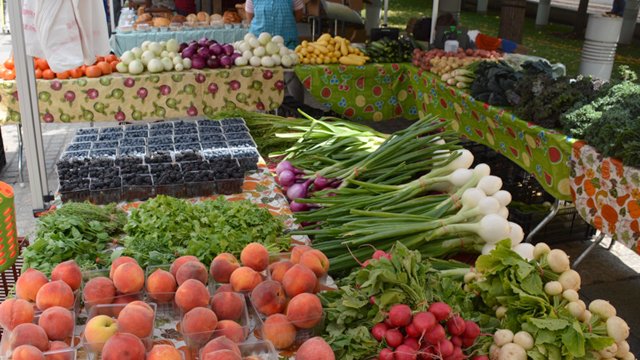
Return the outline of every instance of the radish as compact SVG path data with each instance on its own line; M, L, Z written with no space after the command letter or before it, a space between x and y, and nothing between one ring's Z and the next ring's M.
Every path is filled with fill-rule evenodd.
M416 360L417 358L417 351L406 345L401 345L395 350L394 355L395 360Z
M392 350L388 348L385 348L381 350L379 354L379 360L394 360L394 354Z
M496 317L499 319L503 318L506 314L507 312L507 308L503 306L499 306L496 310Z
M395 348L401 345L404 337L400 331L396 329L389 329L385 334L385 340L387 344L388 345L393 348Z
M547 261L551 270L557 273L562 273L570 269L570 263L568 255L562 250L558 249L553 249L548 253L547 257Z
M563 289L569 289L577 291L581 288L581 279L579 274L574 270L568 269L570 270L565 271L559 276L558 280L562 285Z
M606 324L607 334L617 342L625 341L629 336L629 328L626 322L621 318L616 316L612 316L606 320Z
M453 354L449 356L444 358L444 360L464 360L466 357L460 347L455 347L454 350Z
M425 337L425 338L428 342L432 344L436 344L441 340L445 338L446 336L444 328L440 324L436 324L430 331L426 332Z
M379 323L374 326L373 327L371 331L372 336L379 342L381 342L384 337L385 339L385 335L388 329L388 327L383 323Z
M395 327L403 327L409 325L411 321L412 316L410 307L404 304L399 304L391 307L388 315L391 324Z
M385 251L381 250L377 250L373 253L372 257L373 259L378 260L383 257L386 257L387 253Z
M500 353L497 360L527 360L527 355L525 350L520 345L513 343L507 343L500 349Z
M471 360L489 360L489 357L485 355L479 355L472 357Z
M402 344L408 346L413 349L417 351L420 347L418 340L415 338L407 337Z
M430 312L419 312L413 317L413 321L411 325L415 328L418 334L422 334L435 326L437 322L436 318L434 314ZM406 333L409 333L408 328Z
M436 348L439 352L442 357L444 357L452 355L455 347L453 343L445 338L440 341L436 346Z
M598 299L593 301L589 304L589 308L590 312L603 318L603 319L607 319L611 317L616 316L616 309L607 301Z
M465 320L465 330L463 336L466 338L473 339L475 340L480 334L481 330L478 324L473 321L469 320Z
M494 337L494 343L499 346L504 346L504 345L512 342L514 336L513 332L507 329L500 329L495 332Z
M447 322L447 329L449 333L449 334L457 336L463 334L465 330L465 324L464 320L460 317L456 315L452 316Z
M548 254L551 250L547 244L543 243L539 243L535 245L534 250L534 259L538 260L544 255Z
M417 327L414 325L415 321L415 315L414 318L414 322L413 322L406 327L405 326L405 331L408 337L417 338L421 336L422 332L418 331Z
M450 340L454 346L461 347L463 342L461 337L457 336L451 336Z
M475 344L475 339L463 337L462 340L462 346L460 347L467 348L473 346L474 342Z
M547 295L551 296L560 295L563 291L562 285L560 282L556 281L550 281L544 285L544 290Z
M516 344L520 345L523 349L527 350L531 350L534 346L534 340L531 334L525 331L519 331L514 335L513 342Z
M448 318L451 312L451 307L447 304L443 302L437 302L430 305L428 311L433 314L438 322L442 321Z

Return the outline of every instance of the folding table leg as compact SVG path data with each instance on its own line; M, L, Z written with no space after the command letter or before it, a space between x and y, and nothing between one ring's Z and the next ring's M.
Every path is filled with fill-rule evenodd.
M528 234L525 240L525 242L531 242L531 239L532 241L534 235L547 225L557 214L559 210L560 201L556 199L553 205L552 205L550 213Z
M604 232L600 232L600 233L590 246L582 252L574 262L572 266L574 268L578 266L595 248L597 246L604 240L605 236ZM612 239L612 243L613 245L613 241Z

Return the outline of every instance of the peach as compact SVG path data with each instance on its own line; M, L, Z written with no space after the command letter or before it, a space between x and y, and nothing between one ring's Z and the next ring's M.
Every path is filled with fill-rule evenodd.
M112 282L109 278L103 277L97 277L90 280L84 285L83 291L83 296L84 302L92 306L100 304L108 304L112 303L116 294L116 289Z
M157 269L147 278L146 289L149 297L158 303L166 303L173 300L177 286L174 276L169 272L161 269Z
M131 263L138 264L138 262L134 259L130 257L126 256L121 256L115 259L114 259L110 267L110 271L109 276L110 279L113 279L114 273L117 268L121 265L122 265L126 263Z
M69 337L73 336L75 321L73 314L69 310L59 306L55 306L45 310L39 317L38 324L45 332L50 340L65 340Z
M303 253L308 251L313 250L310 246L304 245L299 245L292 248L291 255L290 259L293 264L298 264Z
M258 272L265 270L269 264L269 254L266 248L262 244L256 243L250 243L242 250L240 258L243 266L249 267Z
M211 308L216 314L219 320L232 320L236 321L240 319L245 308L245 300L242 294L231 292L223 292L214 294L211 301Z
M72 289L64 281L59 280L48 283L41 287L36 297L36 305L40 311L55 306L60 306L66 309L72 308L74 304L74 295Z
M289 321L285 315L281 314L275 314L268 317L264 322L262 331L264 339L271 341L275 348L279 350L286 349L292 346L296 339L296 327Z
M296 352L296 360L335 360L335 355L329 344L321 337L314 337L304 342Z
M197 261L190 261L183 264L178 270L176 274L176 280L179 286L183 283L188 279L195 279L207 285L209 275L207 269L201 262Z
M234 291L232 286L230 285L232 284L222 284L224 285L220 285L215 291L215 294L223 292L232 292Z
M178 269L185 263L191 261L198 261L200 260L196 257L191 255L186 255L178 258L171 264L170 269L171 274L175 277L176 277Z
M291 299L287 307L286 314L288 319L298 328L309 329L319 324L322 319L323 311L321 302L316 294L302 293Z
M85 327L84 334L85 341L93 351L100 352L103 348L105 344L118 330L118 325L116 320L106 315L100 315L90 318Z
M113 274L113 283L118 292L125 294L131 294L139 292L144 288L145 275L143 269L136 263L124 263L116 268Z
M284 310L287 300L283 286L279 282L272 280L267 280L255 287L251 294L251 299L257 311L265 315L271 315L276 313L280 313Z
M285 261L281 261L271 264L269 267L269 271L271 279L280 282L282 282L284 275L294 264L291 261L287 260L283 260Z
M51 275L51 281L61 280L69 285L73 291L77 290L80 286L82 281L82 275L81 270L77 263L73 260L70 260L60 263L53 268Z
M198 307L208 307L209 303L209 293L204 284L194 279L188 279L181 285L178 288L175 295L175 301L177 305L183 312L187 312L192 309Z
M237 343L241 343L246 339L245 329L241 325L234 321L230 320L221 320L218 324L214 335L215 337L224 336Z
M15 286L16 296L21 299L29 301L35 301L40 288L49 282L46 276L41 272L33 268L29 268L21 274L17 281Z
M125 305L137 301L141 300L142 297L141 294L135 294L133 295L122 295L114 297L113 305ZM117 318L122 310L123 310L125 306L115 306L109 309L107 308L103 309L105 314L112 316Z
M218 320L216 314L210 309L202 307L196 307L185 314L181 322L181 329L184 336L190 344L195 345L199 347L205 344L211 337L218 324Z
M13 350L12 357L13 360L45 360L44 355L42 351L35 346L27 345L22 345Z
M104 345L101 356L101 360L145 360L145 347L141 340L134 335L127 333L119 333L112 336Z
M32 345L42 351L46 351L48 349L49 343L46 332L39 326L32 323L24 323L16 326L11 333L9 340L10 348L15 349L22 345Z
M201 353L201 358L206 358L207 355L216 351L225 350L229 350L238 355L238 356L242 356L240 350L237 344L231 340L224 336L218 337L210 341L202 348Z
M50 343L49 349L45 355L45 360L74 360L75 358L73 351L69 345L62 341L54 341Z
M230 276L236 269L240 267L237 259L232 254L228 253L221 253L214 258L210 266L210 275L216 282L221 283L228 283Z
M147 355L147 360L182 360L182 355L174 346L166 344L158 344L154 345Z
M153 331L155 313L152 307L146 303L141 301L133 301L125 306L120 312L117 319L119 332L130 333L139 337L140 338L144 338L150 336Z
M262 278L260 274L251 268L247 267L240 267L231 274L230 281L234 291L240 292L247 291L245 292L252 291L261 281L262 283Z
M302 293L312 293L316 287L317 279L313 271L302 265L296 264L287 271L283 277L282 284L288 296L293 297Z
M325 254L318 250L314 250L305 251L301 256L299 262L301 265L305 266L313 271L315 275L319 278L327 274L329 269L329 261Z
M0 325L4 328L10 331L14 329L17 325L25 323L31 323L34 318L34 309L31 303L25 300L12 298L0 303Z
M203 360L242 360L242 357L236 354L234 351L230 350L219 350L212 352L208 353L204 356Z

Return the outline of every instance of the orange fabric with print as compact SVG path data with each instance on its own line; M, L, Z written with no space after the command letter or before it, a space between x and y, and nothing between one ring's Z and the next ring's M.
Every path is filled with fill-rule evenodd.
M501 44L501 39L494 37L488 36L481 33L476 36L475 44L477 49L492 51L498 50Z

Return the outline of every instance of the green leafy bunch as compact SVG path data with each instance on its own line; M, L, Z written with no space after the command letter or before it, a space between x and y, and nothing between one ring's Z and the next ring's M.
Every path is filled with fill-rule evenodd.
M284 226L281 220L271 215L269 211L245 200L239 201L228 201L221 197L213 201L205 201L194 204L188 201L164 196L159 196L146 202L132 212L125 229L127 235L124 240L123 254L134 257L142 266L166 264L171 262L178 256L189 254L197 257L206 264L210 262L219 253L228 252L238 255L245 246L252 242L263 243L275 251L287 249L290 239L283 237Z
M42 217L38 221L36 233L29 246L23 250L24 267L37 269L48 275L58 263L69 260L74 259L82 269L93 269L110 266L110 258L108 253L115 238L121 233L126 221L126 214L114 205L99 206L88 203L79 203L71 202Z

